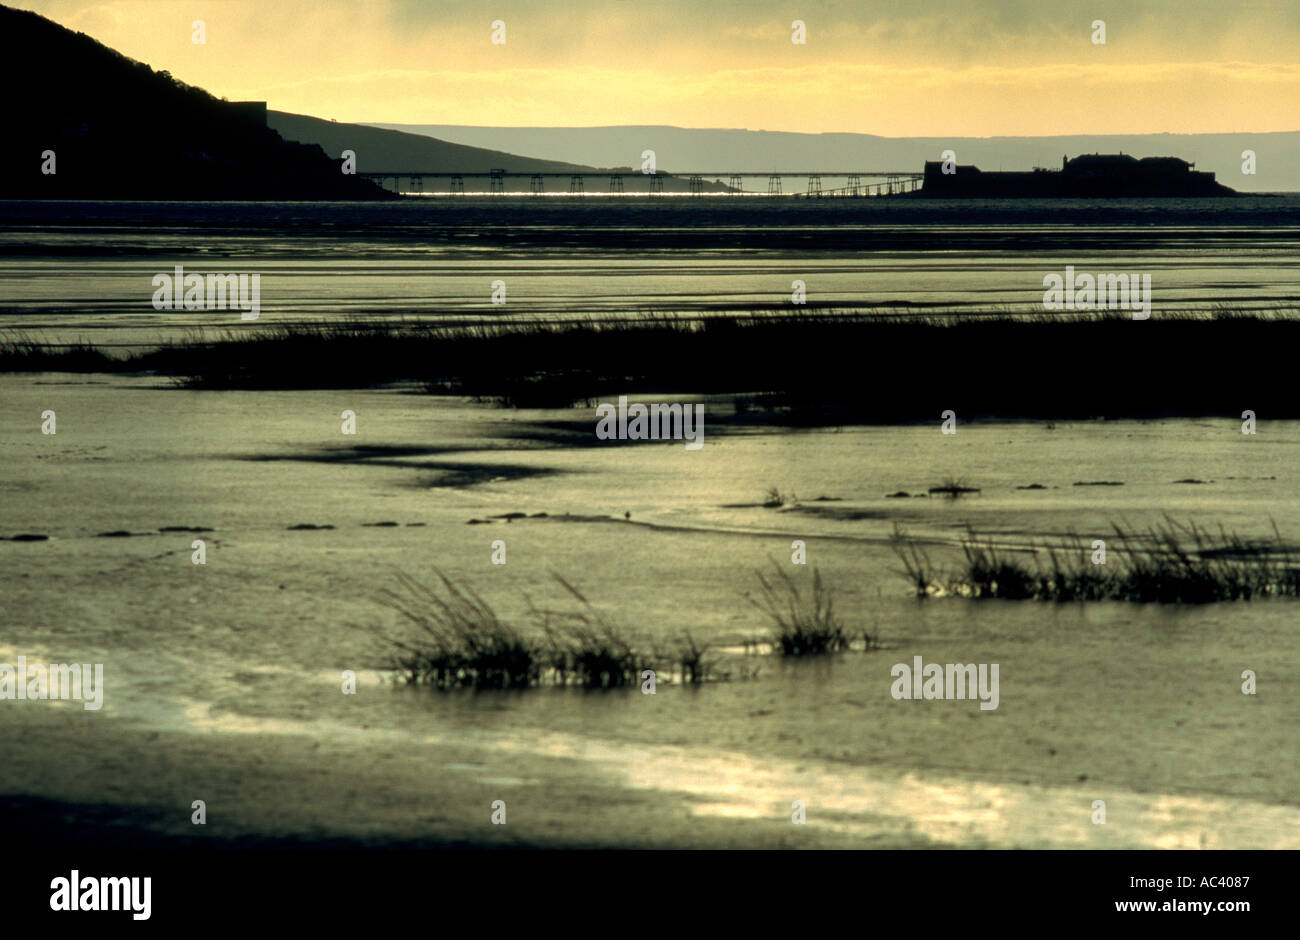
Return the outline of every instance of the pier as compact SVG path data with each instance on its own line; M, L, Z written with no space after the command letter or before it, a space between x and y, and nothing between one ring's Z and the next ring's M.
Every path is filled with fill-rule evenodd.
M708 181L726 186L728 191L708 194L720 197L756 196L794 198L869 198L898 195L920 190L925 175L914 171L701 171L648 174L633 170L556 171L535 173L494 169L478 172L391 170L359 172L355 174L397 193L460 196L502 196L507 194L587 196L663 195L663 180L669 178L688 181L689 195L703 198ZM625 181L646 177L647 189L629 192ZM766 180L766 188L745 189L746 181ZM567 181L567 188L547 189L547 180ZM845 184L825 189L822 180L843 180ZM480 188L466 189L466 180L476 181Z

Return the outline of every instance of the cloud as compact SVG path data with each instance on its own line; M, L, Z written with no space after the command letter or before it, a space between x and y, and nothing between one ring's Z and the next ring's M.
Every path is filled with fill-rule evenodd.
M1227 6L1213 0L1075 0L874 0L858 3L815 0L492 0L482 4L446 4L417 0L45 0L30 7L180 78L231 98L268 99L273 107L347 120L484 124L668 123L699 126L749 126L812 131L854 130L891 135L1122 132L1148 130L1295 129L1300 102L1300 0L1260 0ZM797 18L808 23L808 45L790 43L790 21ZM197 18L207 23L207 45L190 43L190 23ZM507 22L507 45L489 42L494 19ZM1090 42L1094 19L1107 22L1107 45Z

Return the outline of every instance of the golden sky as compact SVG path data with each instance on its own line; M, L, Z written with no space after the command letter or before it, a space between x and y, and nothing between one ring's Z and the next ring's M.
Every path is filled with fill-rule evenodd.
M99 0L10 0L221 97L269 101L270 108L356 122L546 126L653 124L911 136L975 136L1135 133L1265 132L1300 129L1300 0L746 0ZM807 44L790 42L795 19L806 23ZM1092 23L1105 20L1106 44L1094 44ZM491 42L495 20L505 21L505 44ZM192 42L193 21L205 23L206 43Z

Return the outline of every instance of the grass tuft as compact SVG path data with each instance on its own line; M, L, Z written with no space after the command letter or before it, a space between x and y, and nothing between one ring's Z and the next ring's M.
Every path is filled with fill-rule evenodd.
M903 572L920 598L944 592L977 599L1040 600L1048 601L1117 600L1144 603L1196 604L1278 597L1300 597L1300 572L1275 527L1273 541L1249 541L1219 528L1217 535L1193 522L1182 524L1167 519L1139 533L1111 524L1115 537L1103 564L1095 563L1093 543L1075 535L1053 543L1037 543L1026 549L1009 549L971 531L962 541L964 564L955 576L943 577L914 542L897 532L893 548L903 564Z
M811 587L806 593L777 562L773 562L777 578L770 580L760 571L756 573L760 587L760 599L749 598L752 604L774 621L773 643L783 656L792 657L835 653L850 649L850 638L835 615L832 591L824 584L817 568L813 569Z
M88 343L66 344L47 344L30 339L21 334L14 333L0 341L0 373L39 372L112 372L123 371L123 361L115 359Z
M539 683L543 663L534 645L500 620L490 606L470 588L458 586L441 572L435 572L443 588L442 592L403 573L398 574L399 589L382 591L380 601L398 612L421 632L413 639L389 639L397 651L394 666L411 684L428 684L438 688L525 688Z
M396 611L416 630L397 637L372 628L370 632L386 644L393 670L410 685L424 685L439 689L521 689L552 685L607 689L639 686L646 670L654 671L658 682L679 675L686 684L726 678L705 655L707 649L686 632L670 650L648 653L640 649L598 611L577 588L557 574L554 579L581 605L577 610L557 611L530 606L535 628L525 633L505 623L487 602L470 588L456 583L438 570L435 583L429 585L404 573L397 573L397 588L381 591L380 602Z

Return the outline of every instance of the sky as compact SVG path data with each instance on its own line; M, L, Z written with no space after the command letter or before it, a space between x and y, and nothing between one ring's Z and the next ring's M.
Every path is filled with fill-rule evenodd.
M1300 131L1300 0L588 0L15 0L10 0L185 81L232 100L267 100L271 108L351 122L517 126L667 125L912 136L1002 136L1076 134ZM805 25L806 43L791 42L796 19ZM1105 44L1094 43L1096 20L1105 21ZM493 43L494 21L504 22L504 43ZM194 21L203 21L205 43L194 43Z

